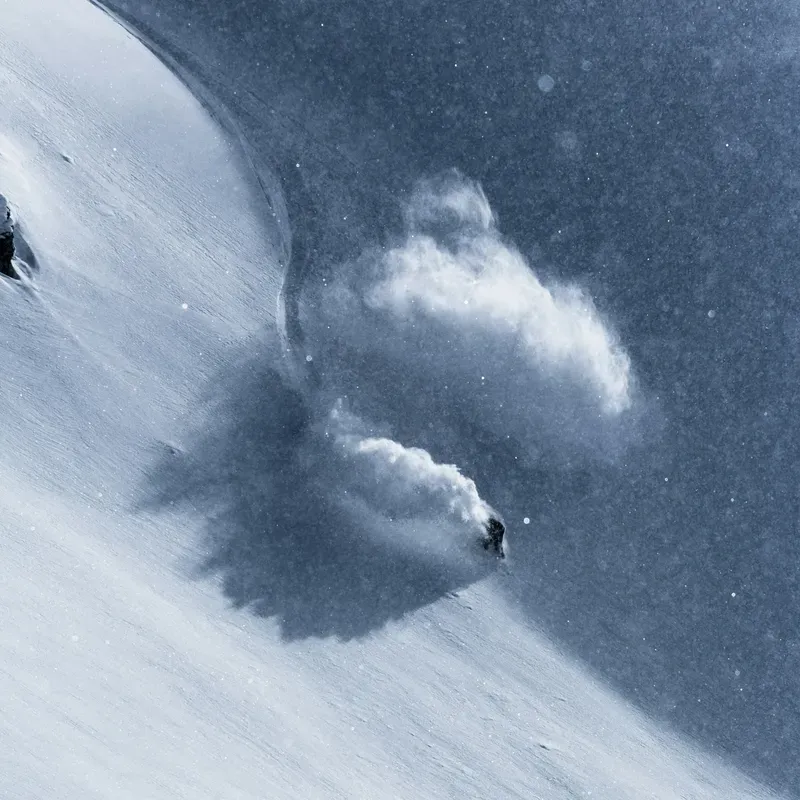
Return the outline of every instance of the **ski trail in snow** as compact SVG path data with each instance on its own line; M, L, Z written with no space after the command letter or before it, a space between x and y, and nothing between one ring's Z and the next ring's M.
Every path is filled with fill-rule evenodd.
M305 276L310 266L311 252L318 242L320 234L308 188L304 183L298 168L290 165L282 176L288 217L288 209L300 210L300 215L307 224L302 235L298 235L298 226L288 219L287 260L279 293L276 319L278 326L279 344L289 376L294 386L305 395L309 394L318 383L311 358L305 351L305 340L299 317L299 302Z

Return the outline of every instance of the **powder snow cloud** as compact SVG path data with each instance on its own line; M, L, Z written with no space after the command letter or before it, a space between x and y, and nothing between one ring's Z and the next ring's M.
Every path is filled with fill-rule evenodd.
M576 285L541 282L520 253L500 235L490 204L479 185L454 172L417 183L406 204L404 235L389 247L371 249L306 287L300 313L308 352L313 355L319 379L319 394L330 405L334 398L346 396L352 412L386 422L405 444L436 448L439 453L464 453L466 439L484 451L503 441L533 461L547 452L566 456L615 457L630 439L636 407L630 359L589 296Z
M464 556L480 554L479 541L491 516L500 516L480 495L474 481L465 475L453 464L439 463L424 449L406 446L391 438L387 432L347 410L346 403L338 399L327 415L317 421L306 444L305 461L309 473L317 484L327 488L326 495L352 513L360 528L396 547L449 560L451 564L464 562Z
M386 436L372 435L370 426L357 416L347 411L342 401L337 401L325 421L324 430L336 455L343 462L342 480L354 491L369 500L370 504L393 518L435 517L445 513L480 532L494 511L480 496L473 480L463 475L455 465L436 463L428 452L420 448L406 447Z

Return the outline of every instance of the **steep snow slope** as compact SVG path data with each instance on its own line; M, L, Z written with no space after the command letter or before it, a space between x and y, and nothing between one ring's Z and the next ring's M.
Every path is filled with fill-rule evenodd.
M793 134L800 109L796 78L800 21L797 4L778 1L658 5L543 2L393 2L376 13L373 0L109 0L211 85L247 124L248 137L260 153L302 181L285 180L293 231L311 262L350 263L352 252L404 232L397 210L414 181L453 166L479 181L499 218L499 230L525 254L537 273L579 282L617 329L636 376L663 412L663 434L610 470L595 462L571 471L508 468L514 454L491 450L485 464L446 454L475 439L474 429L437 452L459 464L511 523L516 569L501 589L532 619L633 703L778 788L800 794L800 639L797 622L800 539L797 535L800 447L794 408L800 373L800 287L794 267L800 256L795 228L800 140ZM416 444L434 415L406 414ZM226 585L234 599L244 594L233 580Z
M491 580L474 584L489 568L466 569L391 550L378 541L350 541L337 527L336 510L316 529L284 483L304 474L291 464L304 412L295 390L283 383L272 345L271 321L283 278L280 197L268 198L237 138L222 130L176 78L130 35L86 0L29 0L3 6L0 33L0 187L10 200L40 267L30 285L2 280L2 472L0 529L4 552L0 637L0 795L10 798L387 797L764 797L767 792L648 722L514 616L499 599ZM229 608L215 582L190 579L228 558L227 593L257 613ZM266 530L276 519L303 532ZM265 510L294 499L275 519Z

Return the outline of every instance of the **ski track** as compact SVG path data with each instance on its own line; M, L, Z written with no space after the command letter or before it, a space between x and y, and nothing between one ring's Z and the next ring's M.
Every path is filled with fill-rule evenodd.
M210 424L202 403L215 380L241 349L258 349L262 328L296 291L282 273L291 256L284 210L232 114L161 48L145 42L179 77L174 76L112 18L84 0L30 0L3 8L0 40L0 185L21 208L41 269L34 288L2 282L2 395L7 412L0 440L3 475L0 500L5 579L0 584L0 697L0 796L14 800L109 798L547 798L738 798L770 796L745 778L647 721L505 608L489 581L463 589L359 639L281 639L278 620L267 620L229 607L214 582L190 579L203 553L202 514L188 510L141 510L142 487L168 441L180 441L195 425Z

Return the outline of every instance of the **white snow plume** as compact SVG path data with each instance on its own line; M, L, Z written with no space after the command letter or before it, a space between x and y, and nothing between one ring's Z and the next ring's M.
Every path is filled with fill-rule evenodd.
M439 436L447 425L463 430L464 422L495 440L504 440L533 458L544 448L570 454L586 452L612 457L628 439L634 408L631 366L628 356L585 292L575 285L543 285L517 250L502 239L485 195L477 184L454 172L417 184L405 212L406 230L402 240L387 249L369 251L308 289L301 312L307 341L328 396L347 395L358 412L387 421L407 439L410 432L435 427Z
M326 421L325 431L338 457L347 461L347 469L339 473L351 488L364 497L373 509L392 519L419 517L437 518L449 515L477 530L482 530L489 517L496 513L479 495L475 482L462 474L455 465L436 463L427 451L417 447L407 447L385 436L368 435L369 426L345 408L340 399L334 405Z
M458 173L451 172L437 178L418 181L410 199L406 206L404 216L408 230L413 232L444 233L449 229L454 232L463 231L468 228L479 230L489 230L495 225L495 218L487 199L479 184L462 179Z
M451 577L471 581L484 576L492 567L492 560L486 558L480 544L489 516L499 516L480 495L474 482L453 465L437 463L428 451L415 447L407 447L395 440L387 429L380 429L348 410L346 402L338 399L327 412L319 416L306 437L300 455L303 473L329 508L336 508L349 516L355 536L382 542L393 549L409 553L433 566L443 567Z

